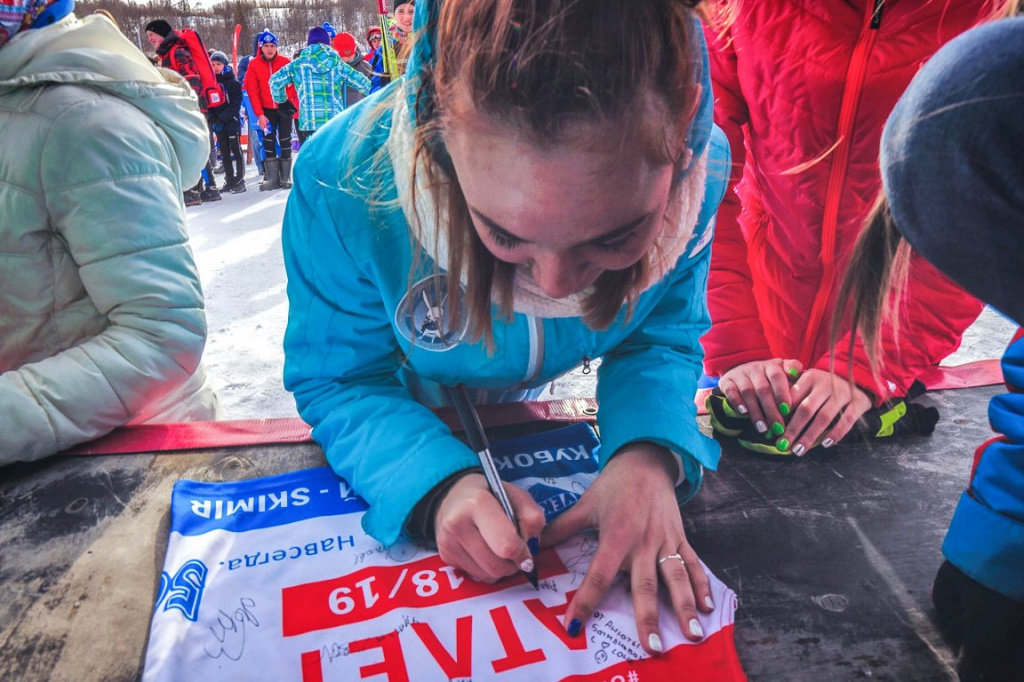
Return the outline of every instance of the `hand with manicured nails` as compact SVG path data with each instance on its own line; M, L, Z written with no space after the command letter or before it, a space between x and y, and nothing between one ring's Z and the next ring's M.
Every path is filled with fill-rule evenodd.
M676 617L685 636L692 641L700 641L704 634L697 618L697 610L707 613L714 609L708 579L695 553L687 542L674 488L678 468L673 456L666 449L651 443L635 442L620 449L577 503L549 525L542 536L542 545L554 545L584 529L593 528L599 531L599 544L584 578L565 614L565 625L570 635L577 636L621 570L628 571L638 632L644 649L655 656L663 651L658 618L658 592L660 583L666 583ZM659 559L678 554L682 559L669 558L659 563Z
M781 452L791 451L794 455L801 456L818 444L827 449L844 438L857 422L872 406L872 400L869 394L844 379L824 370L812 369L800 375L792 385L792 415L775 445Z
M766 451L763 441L771 441L778 453L801 456L818 445L828 448L840 441L872 406L870 394L825 370L813 369L802 372L800 363L795 360L775 359L743 364L725 373L719 381L719 388L735 412L749 417L758 437L745 439L740 435L742 445L756 451Z
M891 399L880 406L866 411L857 422L854 428L847 433L844 442L913 435L931 435L939 419L937 408L911 402L909 397ZM724 394L716 388L707 396L706 405L712 427L717 437L733 438L745 449L762 454L773 455L788 455L797 454L796 449L780 448L778 440L771 432L758 434L748 417L739 413L725 398ZM807 450L800 449L801 453L824 444L817 439ZM831 432L826 431L823 438L831 438ZM914 387L909 393L916 395Z
M476 581L491 583L518 572L532 570L534 560L525 538L539 538L545 523L544 512L526 491L513 484L505 482L504 486L521 528L516 529L489 488L485 477L479 473L469 473L453 484L438 507L434 522L436 541L440 557L449 564L463 571Z
M777 438L783 434L787 418L795 405L791 387L793 378L800 375L803 366L795 359L773 359L771 360L750 362L736 367L723 374L719 381L718 387L738 413L749 417L756 432L767 438Z

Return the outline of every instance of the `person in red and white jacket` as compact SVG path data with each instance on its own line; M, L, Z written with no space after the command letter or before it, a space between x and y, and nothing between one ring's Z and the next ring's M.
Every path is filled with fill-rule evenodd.
M300 106L293 86L287 88L288 101L283 104L275 103L269 84L270 77L292 60L278 53L278 38L267 28L257 36L259 54L250 61L243 85L248 93L253 110L257 117L257 124L264 133L263 139L265 156L264 167L266 179L260 186L261 190L291 187L290 177L292 158L291 139L294 116Z
M994 0L963 0L958 2L855 0L742 0L720 5L707 27L715 105L715 121L728 135L734 162L730 186L717 219L708 295L713 327L703 339L706 375L719 378L719 387L738 412L749 415L757 431L772 441L781 454L802 455L818 444L828 447L841 439L865 412L890 397L905 396L915 380L959 346L962 334L982 310L983 305L921 259L912 262L897 362L881 367L881 381L876 383L860 342L849 352L849 335L832 343L831 323L840 275L881 186L878 165L880 135L887 115L916 72L948 40L990 17L1002 3ZM830 361L834 346L837 377L853 376L856 386L832 378ZM882 342L890 351L897 345L891 328L882 332Z

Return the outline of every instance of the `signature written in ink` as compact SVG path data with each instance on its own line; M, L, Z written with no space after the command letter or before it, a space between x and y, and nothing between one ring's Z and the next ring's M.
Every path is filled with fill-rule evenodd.
M208 643L205 648L207 655L212 658L219 658L223 656L234 661L239 661L245 651L247 627L259 628L259 622L255 614L255 603L253 599L247 597L239 598L239 606L231 614L223 610L218 611L215 622L209 626L210 632L216 641L216 645Z

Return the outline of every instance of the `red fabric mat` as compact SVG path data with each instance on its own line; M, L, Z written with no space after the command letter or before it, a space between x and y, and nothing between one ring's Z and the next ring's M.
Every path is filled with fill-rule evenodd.
M312 442L310 426L298 418L269 419L212 421L129 426L119 428L105 436L70 449L61 454L67 455L102 455L159 452L272 444ZM497 427L537 421L571 422L596 420L596 402L592 399L566 399L546 402L529 402L480 406L478 410L484 427ZM455 431L462 431L453 408L443 408L437 411L439 417Z
M155 452L268 444L311 442L310 427L298 418L269 419L218 421L130 426L117 429L106 436L75 447L63 453L67 455L98 455ZM596 420L597 405L594 399L575 398L544 402L528 402L479 406L478 411L485 427L497 427L538 421L571 422ZM993 385L1004 382L999 360L991 359L955 366L934 368L921 378L929 390L943 390ZM453 431L462 431L453 408L440 408L436 413ZM705 400L711 389L699 389L695 397L698 415L706 415Z
M1002 384L1004 380L999 359L988 359L949 367L943 366L935 367L921 378L928 390L942 390L977 387Z

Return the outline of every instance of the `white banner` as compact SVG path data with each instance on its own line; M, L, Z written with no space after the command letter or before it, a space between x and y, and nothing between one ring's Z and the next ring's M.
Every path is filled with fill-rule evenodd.
M662 599L661 633L667 653L651 659L639 644L625 577L613 587L579 637L568 637L561 620L597 546L596 535L582 534L538 556L540 590L535 590L519 575L493 585L473 582L433 552L406 542L387 548L364 533L359 522L367 506L329 468L319 468L249 481L218 483L180 481L173 492L171 533L147 650L144 678L147 682L190 680L297 680L315 682L368 679L381 681L462 680L645 682L685 680L745 680L734 650L732 626L737 597L711 575L715 613L698 616L707 638L698 645L684 639L665 595ZM582 424L552 432L493 444L492 451L503 477L529 490L551 518L572 505L594 477L599 446L591 428Z

